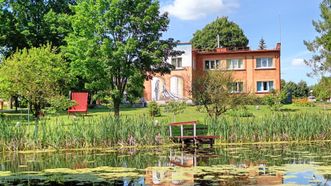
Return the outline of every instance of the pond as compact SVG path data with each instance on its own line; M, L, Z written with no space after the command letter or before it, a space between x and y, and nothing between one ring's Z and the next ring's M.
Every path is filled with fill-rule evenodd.
M216 146L212 148L206 147L197 149L193 148L151 148L108 150L78 151L68 151L56 153L3 153L0 157L0 185L15 185L19 184L28 185L56 185L60 184L69 185L279 185L283 184L294 185L331 185L331 143L317 143L301 144L247 145Z

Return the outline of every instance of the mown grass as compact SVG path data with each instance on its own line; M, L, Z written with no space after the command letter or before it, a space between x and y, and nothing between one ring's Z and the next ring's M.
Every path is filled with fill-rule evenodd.
M331 113L331 104L323 104L319 103L314 107L305 107L297 106L293 104L283 106L280 111L277 111L277 113L300 113L304 112L315 113L326 112ZM199 111L196 106L188 106L183 113L176 116L176 121L182 121L197 120L203 122L208 115L203 111ZM24 109L16 112L14 110L10 110L0 111L0 118L2 113L3 117L18 122L27 122L28 118L27 111L28 110ZM268 106L262 105L257 106L251 105L246 106L248 112L252 113L254 117L262 117L266 115L276 112L269 109ZM123 107L125 108L121 108L121 116L127 117L134 116L140 116L144 117L148 116L148 108L127 108ZM88 113L85 117L94 117L114 115L112 109L104 108L96 108L94 109L89 109ZM46 113L46 117L47 117L53 120L61 118L65 122L73 117L71 115L70 118L66 112L61 112L54 115L50 115ZM165 108L161 106L161 116L154 119L159 120L167 120L172 121L174 116L170 113L165 112ZM230 116L233 114L226 113L225 116ZM32 115L30 115L30 121L33 121ZM82 117L81 115L77 115L78 117Z

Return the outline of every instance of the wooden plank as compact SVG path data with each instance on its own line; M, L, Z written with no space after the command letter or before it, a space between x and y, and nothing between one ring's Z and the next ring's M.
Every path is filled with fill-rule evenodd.
M172 137L172 127L170 125L169 128L170 137Z
M168 125L173 126L188 125L192 125L198 122L196 121L189 121L185 122L179 122L171 123Z
M221 136L196 136L197 139L217 139L221 138Z
M171 138L184 139L195 139L193 138L200 139L218 139L222 137L220 136L194 136L196 137L192 136L175 136Z
M184 139L194 139L194 137L192 136L175 136L171 138Z

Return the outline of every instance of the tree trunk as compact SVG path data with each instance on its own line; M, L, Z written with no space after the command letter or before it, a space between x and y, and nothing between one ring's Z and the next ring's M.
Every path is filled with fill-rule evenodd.
M18 96L15 96L14 98L15 106L15 110L17 113L19 105L18 99Z
M13 104L12 103L13 99L12 101L12 95L9 100L9 105L10 109L13 109Z
M114 116L117 118L119 118L120 110L120 101L121 103L120 99L116 98L118 99L114 98L116 99L113 99L114 107Z
M93 94L91 90L90 97L90 105L93 105Z
M39 120L39 118L41 114L41 106L37 104L34 104L33 108L34 106L34 116L36 120Z

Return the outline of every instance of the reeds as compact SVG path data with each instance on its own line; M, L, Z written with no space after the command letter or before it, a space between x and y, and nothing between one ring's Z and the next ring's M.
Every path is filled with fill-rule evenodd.
M167 142L167 138L163 137L168 136L167 127L165 123L159 123L148 117L122 117L120 120L110 116L104 116L105 117L82 118L73 118L68 121L68 119L42 120L39 122L32 125L24 124L16 124L7 120L0 120L0 146L2 150L21 150L40 149L51 148L55 149L72 148L111 147L116 146L153 145Z
M59 149L107 147L124 146L149 145L165 144L169 142L168 121L157 122L150 117L142 116L115 118L111 116L104 116L100 117L55 118L49 119L44 119L37 123L32 124L18 123L15 121L0 119L0 151L26 150L37 149ZM222 117L216 120L212 119L206 119L204 124L208 126L208 135L216 135L221 136L222 142L236 143L253 142L303 141L322 140L331 140L331 113L325 112L319 113L278 113L266 115L262 117Z
M323 112L325 113L275 113L270 115L266 115L262 117L242 118L236 117L238 118L225 117L214 120L210 119L206 119L205 122L208 126L208 131L210 134L222 136L222 140L225 142L233 142L237 143L248 142L294 141L330 140L331 140L331 113Z

